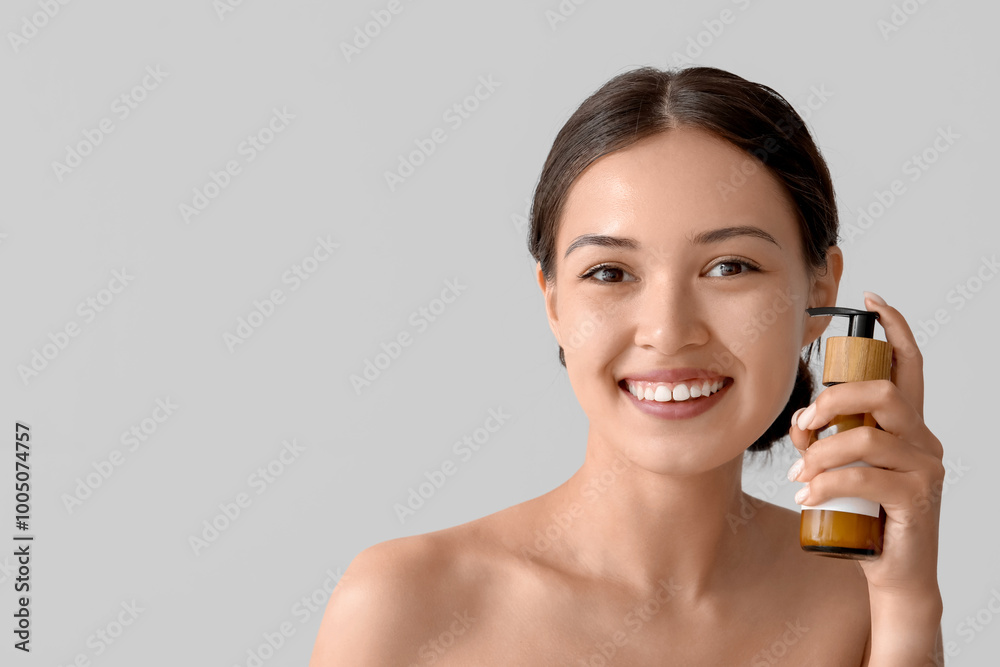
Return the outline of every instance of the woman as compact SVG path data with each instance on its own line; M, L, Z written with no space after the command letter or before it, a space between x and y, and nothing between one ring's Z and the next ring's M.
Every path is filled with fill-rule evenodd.
M875 294L866 293L865 308L876 311L894 349L893 382L873 381L832 386L812 401L813 384L800 350L815 343L830 319L809 317L806 308L835 305L844 261L837 240L837 214L829 172L800 117L777 92L718 69L699 67L669 73L646 67L616 76L585 101L558 133L535 192L529 240L550 324L575 393L590 421L585 462L568 481L547 494L458 527L379 543L356 556L329 602L311 665L473 665L918 665L931 664L939 649L942 602L936 577L942 446L922 421L922 358L904 317ZM754 499L740 490L744 451L765 451L787 433L803 457L789 471L808 491L795 501L811 506L833 497L856 496L879 501L887 513L883 554L869 562L822 558L799 548L799 513ZM870 412L884 430L860 427L809 444L811 433L835 415ZM859 459L873 467L828 470Z

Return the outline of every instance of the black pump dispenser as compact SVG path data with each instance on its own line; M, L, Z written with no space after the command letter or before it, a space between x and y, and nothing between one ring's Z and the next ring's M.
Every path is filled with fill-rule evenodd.
M845 316L848 320L848 336L870 338L874 338L874 328L875 322L878 318L878 313L876 312L843 307L819 307L817 308L808 308L807 312L812 316Z

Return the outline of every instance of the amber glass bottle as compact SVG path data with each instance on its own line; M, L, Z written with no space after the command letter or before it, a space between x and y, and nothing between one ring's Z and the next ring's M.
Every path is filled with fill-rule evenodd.
M861 559L877 557L882 553L885 511L877 502L861 498L836 498L813 506L802 505L800 525L800 543L803 550L831 557ZM846 316L850 323L848 336L831 337L827 338L822 385L831 386L838 383L891 378L892 349L890 343L873 338L877 312L835 307L806 309L811 316ZM813 441L863 425L879 428L870 413L837 416L825 426L815 431ZM839 467L864 466L869 464L858 461Z

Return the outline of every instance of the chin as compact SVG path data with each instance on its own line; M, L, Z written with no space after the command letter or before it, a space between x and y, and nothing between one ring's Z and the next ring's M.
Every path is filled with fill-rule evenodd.
M598 439L642 469L658 474L669 475L696 475L713 470L743 456L746 447L732 447L733 440L721 435L710 439L689 434L663 435L646 434L642 435L633 432L626 436L620 431L612 435L602 434Z

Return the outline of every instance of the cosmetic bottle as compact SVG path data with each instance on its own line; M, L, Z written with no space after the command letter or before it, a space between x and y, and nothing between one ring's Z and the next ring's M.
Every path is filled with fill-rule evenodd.
M868 559L878 557L882 551L886 511L876 502L861 498L846 497L832 499L816 505L802 505L800 524L800 543L803 550L831 557L855 559ZM874 339L874 326L878 316L876 312L838 307L806 309L810 316L845 316L848 320L848 335L827 338L822 384L827 387L840 383L891 378L892 346L887 342ZM879 427L870 413L836 416L824 427L816 429L809 443L860 426ZM868 465L860 460L830 470Z

